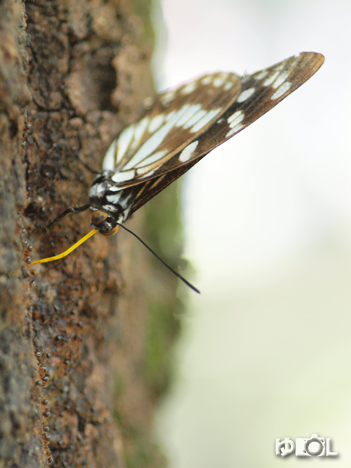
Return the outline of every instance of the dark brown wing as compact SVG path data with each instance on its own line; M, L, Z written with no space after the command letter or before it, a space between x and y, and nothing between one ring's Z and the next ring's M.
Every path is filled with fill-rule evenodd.
M122 188L130 187L151 178L154 171L162 166L213 124L238 97L241 87L241 78L233 73L218 72L213 74L203 76L189 83L182 85L175 89L166 91L160 94L151 110L147 113L141 121L127 127L111 145L105 156L103 164L103 170L111 170L115 172L114 182Z
M183 174L213 149L221 144L245 128L271 109L305 82L320 68L324 61L323 55L315 53L302 53L297 56L292 57L273 66L250 75L244 76L241 81L241 89L235 101L229 105L225 112L201 133L196 136L185 146L179 144L177 152L173 151L173 155L169 158L165 156L151 165L150 172L145 174L145 182L141 182L138 177L128 182L117 183L122 187L136 185L140 186L130 213L134 212L154 196ZM163 146L169 144L166 138ZM175 147L177 142L173 141Z

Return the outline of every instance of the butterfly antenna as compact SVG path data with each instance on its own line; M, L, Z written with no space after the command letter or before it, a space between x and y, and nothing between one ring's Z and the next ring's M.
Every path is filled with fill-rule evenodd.
M87 204L86 205L79 207L74 208L74 207L69 208L62 213L49 224L46 229L50 229L54 224L70 213L79 213L84 211L88 209L90 206L91 205Z
M127 228L123 225L119 223L117 223L118 225L131 234L141 242L158 260L165 266L176 276L182 281L191 289L200 295L200 291L189 282L171 267L157 254L136 234L132 231Z
M101 171L97 171L93 169L86 163L80 159L79 155L76 156L78 160L87 170L93 174L101 174Z

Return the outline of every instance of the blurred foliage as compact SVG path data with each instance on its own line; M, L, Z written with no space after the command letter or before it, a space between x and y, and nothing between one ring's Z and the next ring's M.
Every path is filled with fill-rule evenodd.
M162 280L155 289L158 293L152 295L149 306L149 315L147 331L147 342L145 366L145 376L155 395L160 396L168 389L172 373L173 347L181 328L180 316L184 313L184 299L181 294L184 290L183 284L180 291L178 287L179 279L170 272L155 257L150 260L157 274ZM180 270L181 258L183 247L183 231L181 217L181 205L180 201L181 187L181 181L176 181L163 192L145 206L146 211L145 236L151 247L176 271Z

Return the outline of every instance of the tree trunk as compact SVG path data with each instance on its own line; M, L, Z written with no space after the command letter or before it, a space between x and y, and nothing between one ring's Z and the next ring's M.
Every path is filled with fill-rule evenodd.
M0 3L0 128L1 168L0 191L1 200L0 263L1 296L0 351L0 467L43 467L50 463L57 467L159 467L165 464L163 456L153 443L150 431L155 403L168 386L170 371L170 347L180 327L172 312L181 307L179 299L175 299L176 282L172 277L167 281L145 251L123 232L118 235L118 240L97 235L64 260L31 267L30 260L54 255L66 249L90 229L89 213L69 215L50 230L45 229L49 222L68 207L87 203L87 194L94 176L88 168L99 171L104 151L123 127L141 115L143 99L154 92L150 66L153 38L149 12L151 1L101 0L33 0L24 4L19 0L5 0ZM154 218L168 210L169 198L163 198L132 220L129 226L140 232L146 218ZM169 259L174 266L180 252L179 243ZM161 234L158 229L153 236L156 244ZM146 231L154 231L152 223ZM173 200L175 189L169 195Z

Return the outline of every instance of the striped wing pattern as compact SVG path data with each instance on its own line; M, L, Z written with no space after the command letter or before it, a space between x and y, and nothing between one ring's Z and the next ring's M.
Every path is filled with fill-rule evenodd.
M110 212L117 211L123 221L151 198L184 173L209 152L229 139L252 123L288 96L312 76L324 62L323 55L311 52L305 52L287 59L277 64L253 74L240 77L233 73L220 72L209 74L158 95L153 106L140 121L127 127L111 145L104 158L103 171L94 182L90 194L92 209L104 209ZM118 210L114 209L114 205L119 205Z
M128 126L112 144L106 154L103 165L104 170L112 170L116 172L115 182L121 183L121 187L127 187L143 181L152 176L152 172L174 156L197 136L207 130L213 123L239 95L241 87L241 78L233 73L218 72L210 75L206 75L172 90L167 90L158 96L152 108L142 120L135 124Z

